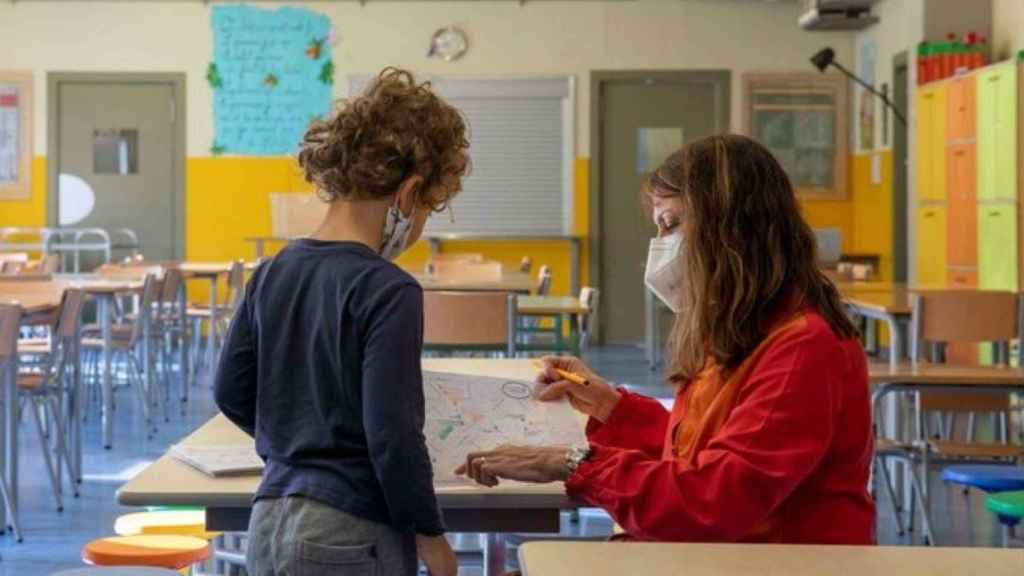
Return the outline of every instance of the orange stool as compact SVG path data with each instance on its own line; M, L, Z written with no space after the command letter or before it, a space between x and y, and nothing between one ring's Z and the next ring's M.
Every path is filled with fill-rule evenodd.
M189 536L159 535L137 535L102 538L88 543L82 550L82 558L85 563L102 566L143 566L168 568L181 571L208 558L210 554L210 545L206 540Z

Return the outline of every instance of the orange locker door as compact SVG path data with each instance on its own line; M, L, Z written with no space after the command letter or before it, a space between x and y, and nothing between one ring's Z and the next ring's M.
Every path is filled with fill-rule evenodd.
M947 262L950 267L977 267L977 243L976 162L976 147L972 144L962 144L947 148L947 178L948 182L947 199Z
M948 123L947 128L948 139L954 141L960 141L972 139L976 136L976 83L974 75L953 80L950 84L947 100Z

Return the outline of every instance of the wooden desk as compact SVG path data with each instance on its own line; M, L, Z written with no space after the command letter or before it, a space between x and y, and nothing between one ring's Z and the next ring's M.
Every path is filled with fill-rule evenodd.
M468 484L437 486L436 492L448 529L459 532L488 532L488 560L496 566L504 563L504 541L500 532L557 532L559 528L559 511L577 507L566 495L562 483L540 485L505 483L493 489ZM201 506L207 508L207 528L213 531L245 531L247 526L252 499L261 477L217 478L209 477L165 454L118 490L117 499L120 504L130 506L169 505ZM422 366L427 370L443 370L483 376L496 376L533 381L537 369L527 360L425 359ZM252 444L253 440L219 414L181 442L188 444Z
M533 287L534 282L528 274L517 272L507 272L497 279L469 279L452 276L448 277L430 276L423 274L413 274L414 278L420 283L424 290L481 291L499 291L529 294Z
M1024 570L1024 550L979 548L944 548L922 547L704 544L602 543L584 542L529 542L519 548L519 557L524 576L562 576L572 574L585 574L589 576L616 576L634 574L648 576L748 576L756 575L819 576L872 575L929 576L951 574L976 574L988 576L1019 576Z
M518 296L517 301L517 312L518 316L535 317L521 322L516 330L527 339L517 343L517 349L525 351L534 351L554 353L568 352L578 356L580 352L580 337L579 320L580 316L589 315L592 311L582 304L578 298L553 296ZM552 337L554 341L531 342L528 337L532 334ZM552 327L541 327L535 318L551 318ZM569 331L568 342L563 334L563 324L568 321Z

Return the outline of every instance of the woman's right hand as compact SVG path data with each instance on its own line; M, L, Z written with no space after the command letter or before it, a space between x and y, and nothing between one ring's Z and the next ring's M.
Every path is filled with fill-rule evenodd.
M572 357L563 357L549 356L541 359L544 369L537 375L537 382L539 386L538 399L545 401L555 401L566 397L575 409L602 422L607 421L620 399L622 395L606 381L597 375L579 359ZM588 383L584 385L566 380L557 373L556 369L577 374L586 379Z

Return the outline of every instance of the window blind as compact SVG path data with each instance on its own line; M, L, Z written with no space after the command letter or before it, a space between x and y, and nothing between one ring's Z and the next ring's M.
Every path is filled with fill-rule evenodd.
M463 182L463 190L452 204L454 222L445 214L436 215L428 221L426 233L432 235L545 236L569 234L572 226L574 133L573 90L571 77L525 79L475 79L431 78L435 90L448 101L462 111L468 121L472 172ZM372 78L363 76L350 78L350 94L358 94Z

